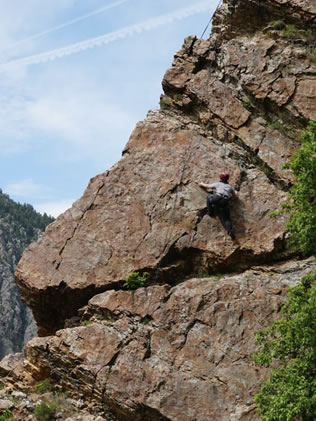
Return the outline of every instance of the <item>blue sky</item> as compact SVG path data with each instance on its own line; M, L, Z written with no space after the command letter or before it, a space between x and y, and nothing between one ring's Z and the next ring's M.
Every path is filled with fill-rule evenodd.
M181 48L184 38L189 35L201 35L217 5L219 0L26 0L2 0L0 22L0 147L1 177L0 188L18 202L32 204L36 210L56 216L71 206L82 194L90 178L108 169L120 159L121 153L136 123L145 118L148 109L158 109L163 75L172 62L174 53Z

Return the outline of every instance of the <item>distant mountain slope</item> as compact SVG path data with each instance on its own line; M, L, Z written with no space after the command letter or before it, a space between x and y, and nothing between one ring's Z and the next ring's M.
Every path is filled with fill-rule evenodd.
M29 340L36 332L36 326L33 319L31 311L21 302L20 295L14 281L14 274L16 266L26 246L38 237L39 233L44 230L47 225L54 220L54 218L37 213L30 204L26 204L22 205L15 202L0 190L0 289L1 293L0 298L0 358L9 353L21 351L25 341Z

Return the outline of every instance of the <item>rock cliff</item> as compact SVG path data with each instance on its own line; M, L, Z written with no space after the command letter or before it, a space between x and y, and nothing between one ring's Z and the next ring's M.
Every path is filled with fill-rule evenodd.
M289 188L295 179L283 166L298 146L301 132L309 120L316 117L316 7L314 0L225 0L214 16L212 33L208 41L188 37L164 77L160 111L150 111L146 119L137 124L123 152L122 159L111 169L91 180L81 199L47 228L45 234L25 251L17 269L16 279L24 300L32 309L41 335L27 345L24 369L37 380L48 376L85 402L92 401L108 419L146 421L166 420L179 421L245 421L258 419L252 399L266 373L251 363L251 354L254 350L254 332L278 316L288 286L297 283L302 275L315 266L315 260L296 261L286 246L285 217L272 218L268 215L286 200ZM205 211L205 194L197 183L215 181L222 170L229 172L240 197L232 206L233 229L237 240L231 241L218 219L210 218ZM133 293L121 290L123 279L132 271L149 272L151 286Z
M163 82L165 94L161 99L162 111L151 111L145 120L137 125L127 144L120 162L108 171L92 179L83 196L47 230L44 236L26 251L17 270L17 281L25 300L32 309L42 334L52 333L57 329L96 293L119 286L123 278L131 271L149 271L154 279L166 279L167 273L176 278L204 269L208 271L237 270L285 256L284 218L274 220L269 217L270 211L278 208L286 198L288 187L293 180L291 174L282 167L297 147L301 129L316 115L315 50L315 6L313 0L295 1L271 1L266 2L252 1L225 1L214 17L214 31L209 40L186 39L182 50L176 54L172 68L166 72ZM198 186L198 182L215 180L222 169L231 173L231 182L239 191L239 201L234 205L232 214L236 241L231 243L220 223L205 215L205 194ZM242 20L246 8L253 18Z

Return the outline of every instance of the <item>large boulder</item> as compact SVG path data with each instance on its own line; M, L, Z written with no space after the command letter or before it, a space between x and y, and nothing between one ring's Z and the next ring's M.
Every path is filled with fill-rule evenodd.
M212 271L227 269L234 270L283 254L284 218L272 219L268 212L278 209L287 196L285 192L272 182L262 170L252 165L239 167L238 161L247 162L247 153L237 145L227 144L224 158L222 142L199 131L199 126L181 117L153 111L144 122L138 124L131 137L121 161L109 171L96 177L91 181L82 198L47 229L45 234L24 253L16 273L18 284L26 301L33 311L42 333L50 333L63 326L63 320L70 316L94 294L117 285L131 271L151 271L153 279L160 278L169 270L182 275L203 269ZM220 221L204 214L206 194L199 188L198 182L216 180L219 170L224 168L231 173L231 182L239 188L239 198L233 207L232 216L236 241L231 241Z

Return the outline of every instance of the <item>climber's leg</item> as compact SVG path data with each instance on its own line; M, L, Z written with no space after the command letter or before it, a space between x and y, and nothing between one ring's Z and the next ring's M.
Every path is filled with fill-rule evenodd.
M218 195L214 194L208 194L207 199L207 207L208 215L211 217L216 216L216 206L220 199L220 198Z
M228 200L221 209L224 225L230 237L234 240L234 235L232 231L232 224L231 220L229 203Z

